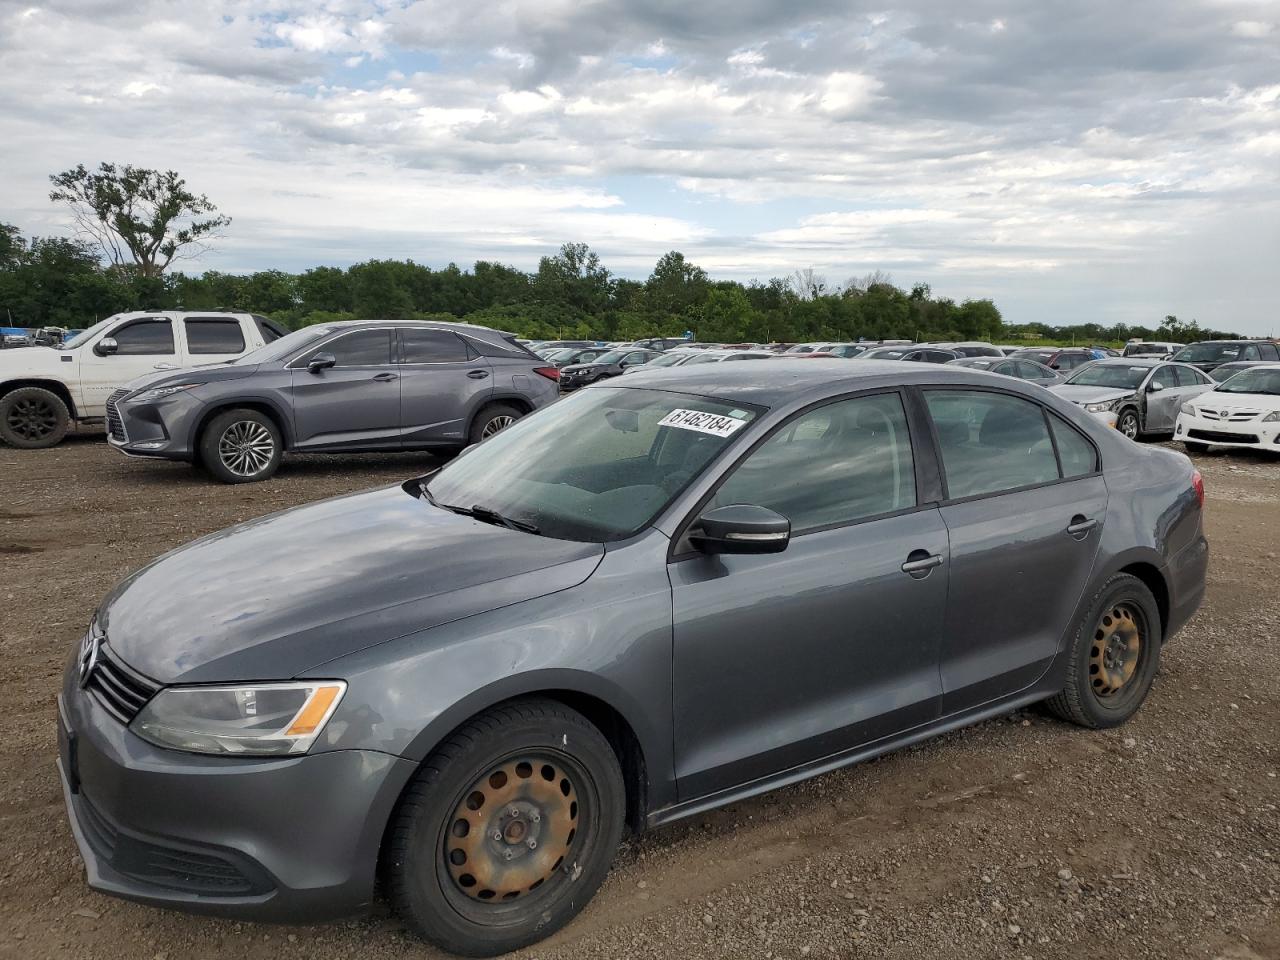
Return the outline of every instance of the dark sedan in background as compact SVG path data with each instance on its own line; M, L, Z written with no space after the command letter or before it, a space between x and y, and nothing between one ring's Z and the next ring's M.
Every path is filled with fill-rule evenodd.
M1030 360L1039 363L1065 375L1080 367L1107 356L1104 352L1090 348L1058 348L1025 348L1010 354L1012 358Z
M627 369L644 364L653 359L663 355L662 351L624 347L604 353L589 362L566 365L560 369L560 389L564 392L569 392L604 379L619 376Z
M1215 341L1202 341L1186 346L1175 354L1172 359L1178 362L1189 364L1205 372L1210 372L1224 364L1236 361L1252 361L1275 362L1280 361L1280 345L1274 341L1260 340L1219 340Z
M962 358L959 353L943 348L901 345L879 347L861 352L852 358L856 360L887 360L944 364Z
M1207 560L1200 479L1183 453L1135 445L1054 394L1018 380L945 365L778 359L647 371L576 393L499 432L429 476L264 517L194 542L144 567L107 596L70 661L58 702L60 767L72 826L93 888L148 903L246 918L318 922L369 908L378 878L408 928L450 950L478 956L507 952L546 937L579 913L605 877L625 824L639 833L1043 700L1059 717L1089 729L1124 724L1146 699L1166 644L1201 604Z
M305 327L229 363L154 374L138 379L109 396L106 406L109 443L130 456L192 461L226 483L261 481L274 474L285 452L341 452L460 448L487 437L556 398L559 371L502 333L466 324L354 321Z
M1065 381L1064 377L1048 367L1032 360L1013 358L999 358L988 356L965 357L951 362L947 365L985 371L1029 381L1045 387Z

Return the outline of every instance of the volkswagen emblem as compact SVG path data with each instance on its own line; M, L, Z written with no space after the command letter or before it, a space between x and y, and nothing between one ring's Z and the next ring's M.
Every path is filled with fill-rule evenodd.
M101 637L90 631L81 642L78 658L78 683L81 688L86 688L97 664L101 643Z

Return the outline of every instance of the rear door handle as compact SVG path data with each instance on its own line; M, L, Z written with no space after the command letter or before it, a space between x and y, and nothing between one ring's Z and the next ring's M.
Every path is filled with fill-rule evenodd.
M386 372L375 375L372 379L377 382L389 382L399 379L398 374L387 372Z
M910 554L907 561L902 564L901 570L919 580L928 575L931 570L943 564L943 556L936 554L929 554L922 550L916 550Z
M1077 540L1082 540L1097 526L1098 522L1096 519L1087 518L1082 515L1076 515L1066 529L1067 533Z
M472 370L467 373L467 376L472 379L478 380L486 378L489 376L489 372L482 370Z

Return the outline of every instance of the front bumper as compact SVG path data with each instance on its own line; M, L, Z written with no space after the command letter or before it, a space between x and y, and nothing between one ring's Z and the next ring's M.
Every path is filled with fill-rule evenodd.
M1232 447L1267 450L1280 452L1280 422L1263 423L1261 415L1246 421L1232 421L1206 418L1180 413L1176 421L1174 438L1178 441Z
M361 912L372 902L375 871L383 832L404 785L416 769L412 762L382 752L353 750L324 752L295 757L242 759L204 756L157 748L135 736L69 678L59 699L59 767L69 819L92 889L151 905L252 920L307 922L328 920Z
M193 460L194 453L190 440L205 404L185 392L149 402L130 402L121 390L107 401L107 438L110 445L126 455L143 458L177 460Z

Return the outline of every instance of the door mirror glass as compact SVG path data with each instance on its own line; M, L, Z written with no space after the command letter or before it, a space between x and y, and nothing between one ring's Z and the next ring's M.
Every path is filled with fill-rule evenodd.
M97 355L105 357L115 354L118 349L118 342L113 337L104 337L94 346L94 351Z
M756 554L777 553L785 550L789 542L791 526L787 518L767 508L745 504L733 504L705 511L692 528L689 535L691 543L700 551L707 554Z
M307 370L313 374L317 374L326 369L334 367L336 363L336 357L330 353L318 353L309 360Z
M1158 381L1153 381L1148 388L1148 392L1153 393L1161 391L1165 389L1164 384Z

